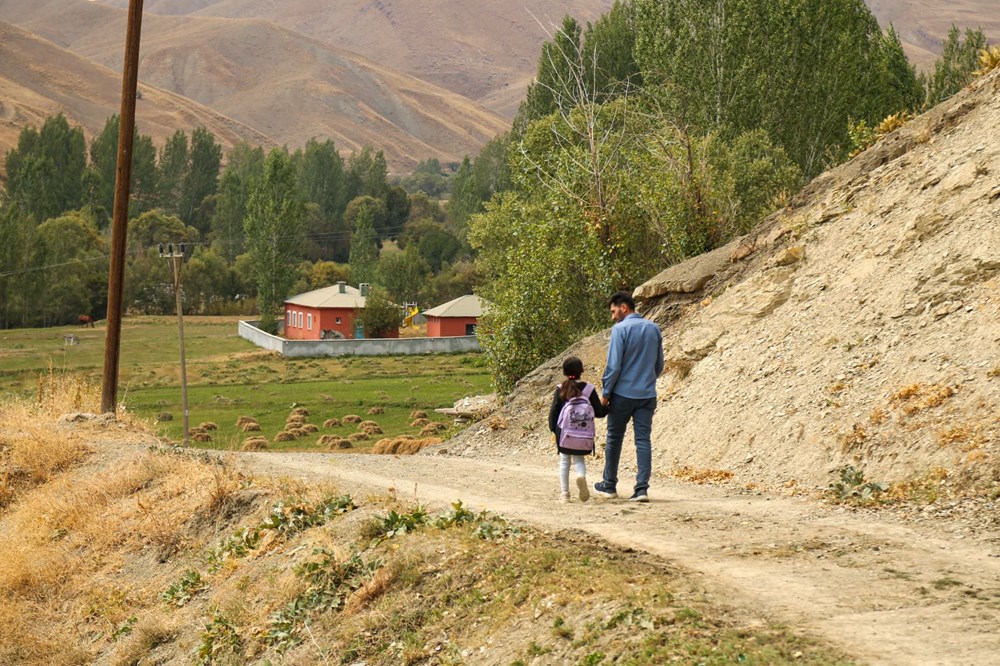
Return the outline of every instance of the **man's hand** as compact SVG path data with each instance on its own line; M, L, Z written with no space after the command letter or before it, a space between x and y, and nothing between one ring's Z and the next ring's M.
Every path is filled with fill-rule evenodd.
M602 396L601 401L602 405L606 407L609 406L610 402L610 398L607 396Z

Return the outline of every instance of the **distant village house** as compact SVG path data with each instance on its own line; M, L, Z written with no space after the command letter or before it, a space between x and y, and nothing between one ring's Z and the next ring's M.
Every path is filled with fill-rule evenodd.
M478 322L483 313L483 302L477 295L465 295L421 313L427 318L427 337L454 337L475 335Z
M297 295L284 301L285 316L283 337L292 340L350 339L366 336L357 317L365 306L368 288L367 284L360 285L360 289L352 287L341 281L334 285ZM379 337L398 337L398 330L381 333Z

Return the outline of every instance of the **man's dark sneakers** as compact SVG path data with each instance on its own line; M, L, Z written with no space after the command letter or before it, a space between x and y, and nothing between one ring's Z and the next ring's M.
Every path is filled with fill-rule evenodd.
M637 490L629 499L629 501L636 502L640 502L644 503L649 502L649 498L646 490Z
M615 488L609 486L603 481L594 484L594 495L607 499L613 499L618 497Z

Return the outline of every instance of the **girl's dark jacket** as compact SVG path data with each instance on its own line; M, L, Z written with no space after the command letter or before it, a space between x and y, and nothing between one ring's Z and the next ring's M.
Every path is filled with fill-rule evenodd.
M560 394L561 388L557 385L553 398L549 414L549 429L555 434L557 444L561 434L558 424L558 418L563 406L567 401L562 399ZM598 390L594 388L589 397L596 418L602 418L607 415L608 409L601 402ZM580 451L564 449L557 445L557 449L559 453L564 453L572 455L581 455ZM583 381L578 381L577 384L582 392L587 383Z

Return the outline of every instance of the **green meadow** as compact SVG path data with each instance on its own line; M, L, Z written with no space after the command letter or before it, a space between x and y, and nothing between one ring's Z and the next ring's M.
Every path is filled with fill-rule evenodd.
M209 422L217 425L210 442L192 442L193 446L228 449L240 447L245 438L255 433L267 438L271 449L316 449L318 437L325 434L345 436L358 431L351 423L324 429L325 420L353 415L376 422L385 433L355 444L355 451L368 451L378 438L420 434L421 426L411 426L413 410L427 411L429 419L452 427L451 418L432 412L435 408L451 406L458 398L490 392L490 378L478 354L290 359L259 349L238 336L236 317L189 317L184 320L190 427ZM134 414L156 421L157 431L176 442L183 438L179 354L176 317L137 317L124 320L122 332L119 401ZM36 389L39 376L50 373L80 375L100 384L103 361L104 330L100 324L97 328L62 327L0 331L0 392L29 393ZM274 442L274 436L283 429L288 414L298 406L309 410L307 422L319 426L319 431L291 442ZM261 432L245 434L235 426L240 416L254 417L260 424ZM64 338L74 333L80 344L66 346Z

